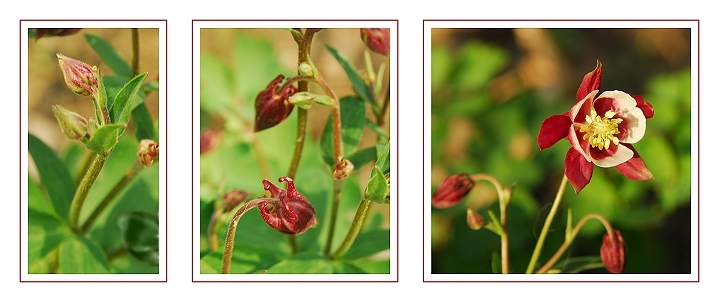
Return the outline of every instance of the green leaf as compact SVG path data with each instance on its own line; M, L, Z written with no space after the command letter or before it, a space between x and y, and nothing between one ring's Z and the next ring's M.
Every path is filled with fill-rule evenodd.
M90 45L101 58L116 74L128 77L129 79L133 74L130 65L123 59L118 51L106 40L98 36L91 34L86 34L85 37L87 41Z
M386 274L390 273L390 259L373 260L364 259L362 260L352 262L356 267L369 274Z
M344 69L354 88L357 93L362 99L371 104L375 103L370 88L367 86L354 65L341 53L335 49L328 45L325 45L328 50L335 58L341 66Z
M365 124L365 106L361 99L353 96L348 96L340 99L341 136L343 153L345 155L354 153L359 144ZM331 114L325 126L321 139L322 157L327 165L334 167L333 118Z
M375 166L381 173L385 174L390 173L390 144L388 141L384 147L385 148L380 148L380 147L379 143L377 150L380 151L381 149L381 153L378 153L378 159L376 163L375 162Z
M370 200L381 204L385 204L389 203L388 197L390 190L388 180L380 170L375 167L373 169L371 177L366 189L365 194L365 198Z
M379 252L390 249L390 230L375 230L373 231L365 232L358 234L352 246L343 257L345 259L358 259L368 257L374 255Z
M75 192L75 185L70 174L53 150L46 145L39 139L31 134L28 134L28 148L38 170L41 181L48 194L56 213L61 217L65 218L69 217L69 208Z
M100 247L89 239L83 237L75 236L65 240L60 244L58 252L58 267L60 273L109 273L109 265L106 256Z
M301 253L281 261L269 268L268 267L267 273L291 273L296 274L300 273L317 274L329 274L334 272L332 261L313 253Z
M143 139L150 139L158 141L158 136L155 130L154 122L147 107L144 102L132 110L132 115L134 126L136 130L135 135L138 141L140 141Z
M200 273L203 274L218 274L221 272L217 270L203 259L201 259L199 265L200 263Z
M157 211L134 211L118 217L118 224L120 228L124 245L131 254L142 261L155 265L159 265L159 220Z
M359 169L366 164L375 161L377 158L377 152L375 147L369 147L358 151L347 157L347 158L353 165L355 170Z
M72 231L67 224L60 220L57 216L36 210L38 209L29 208L28 213L27 242L28 246L27 257L28 269L29 273L52 273L54 263L56 258L51 255L56 251L59 244L64 240L74 236ZM36 194L36 192L30 194Z
M99 155L108 154L117 143L120 136L125 129L125 125L119 124L108 124L102 126L95 131L90 138L86 143L87 148Z
M126 83L114 99L109 111L112 123L126 123L129 119L130 113L133 107L133 101L146 77L148 73L144 73L136 76Z

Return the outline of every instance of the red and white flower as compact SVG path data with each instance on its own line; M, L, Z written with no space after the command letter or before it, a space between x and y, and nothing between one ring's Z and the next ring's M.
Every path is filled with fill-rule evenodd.
M602 65L598 60L596 69L585 75L576 95L578 102L567 112L549 117L543 122L537 139L540 149L546 149L565 137L572 144L565 158L565 174L577 193L585 187L591 178L594 166L605 167L616 167L619 172L632 180L648 180L654 177L632 145L642 139L645 133L647 119L653 117L654 111L651 105L640 96L633 96L621 91L606 91L599 94L602 72Z

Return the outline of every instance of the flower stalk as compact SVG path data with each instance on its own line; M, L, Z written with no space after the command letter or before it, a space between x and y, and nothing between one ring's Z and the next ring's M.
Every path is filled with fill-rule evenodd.
M532 273L539 257L547 234L554 217L556 214L568 181L568 177L564 176L563 177L556 195L551 209L546 219L532 255L528 266L526 272L528 274Z

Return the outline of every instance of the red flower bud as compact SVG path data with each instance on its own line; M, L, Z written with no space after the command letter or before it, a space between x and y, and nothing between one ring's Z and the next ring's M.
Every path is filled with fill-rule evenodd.
M603 243L600 250L601 259L608 271L615 274L622 273L625 265L625 247L622 235L618 230L614 230L613 236L607 233L603 238Z
M159 151L159 147L158 143L152 140L148 139L144 139L140 142L137 154L139 162L145 167L151 166L154 161L158 155Z
M222 131L218 129L209 129L205 130L201 133L200 140L200 154L203 154L212 150L220 144L222 140Z
M261 198L259 205L260 213L262 217L269 226L283 233L291 235L298 235L303 233L317 222L316 217L315 210L309 202L300 192L296 190L293 180L288 177L279 177L278 182L287 182L287 189L285 190L279 188L267 180L263 180L264 189L270 192L271 196Z
M78 28L37 28L35 38L38 39L44 36L65 36L74 34L80 31L82 29Z
M463 197L467 195L474 186L474 182L469 175L465 173L454 175L447 178L439 185L432 197L432 205L436 208L445 208L453 206L460 202Z
M257 132L275 126L284 120L292 111L294 105L288 101L289 97L297 92L297 88L293 86L289 85L285 87L279 85L284 79L284 75L278 75L268 86L257 95L255 102L256 113L254 131Z
M78 94L85 96L94 95L98 93L98 80L95 72L98 67L92 67L86 63L75 59L70 58L59 53L57 53L58 61L64 77L65 82L69 89Z
M470 208L468 208L467 211L467 223L470 229L474 230L478 230L482 228L484 224L484 222L482 216L474 211Z
M388 56L390 51L390 28L361 28L360 31L361 37L366 46L372 51L383 55Z

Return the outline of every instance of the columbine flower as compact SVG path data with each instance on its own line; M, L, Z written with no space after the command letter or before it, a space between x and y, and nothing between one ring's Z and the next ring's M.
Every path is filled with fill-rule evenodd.
M594 166L605 167L616 167L619 172L632 180L648 180L654 177L631 144L638 142L645 135L646 119L654 116L654 109L640 96L633 96L621 91L608 91L598 94L602 75L602 65L598 60L596 69L585 75L576 95L578 102L566 113L551 116L543 122L537 139L540 149L546 149L565 137L572 143L565 159L565 174L577 194L587 185L591 178Z
M438 186L432 197L432 205L436 208L445 208L453 206L460 202L463 197L467 195L474 186L475 183L468 174L464 173L459 174L448 177Z
M390 28L360 28L360 34L363 41L368 48L374 52L387 56L389 55L390 49Z
M614 230L613 234L606 233L603 238L603 243L600 249L600 254L602 261L609 272L616 274L620 273L623 271L625 264L625 247L622 235L618 230Z
M284 75L278 75L268 86L257 95L255 102L256 113L254 131L257 132L274 126L286 119L293 109L294 105L288 101L288 97L296 93L298 88L290 85L283 88L283 86L278 86L284 79Z
M63 55L57 52L58 61L64 77L65 82L69 89L78 94L85 96L94 95L98 93L98 79L96 73L97 67L92 67L88 64L83 62Z
M278 182L287 182L287 190L281 189L267 180L263 180L264 189L270 192L270 197L263 197L259 199L259 207L261 216L269 226L283 233L291 235L298 235L303 233L317 222L316 217L315 210L309 202L300 192L296 190L293 180L287 176L278 178Z

